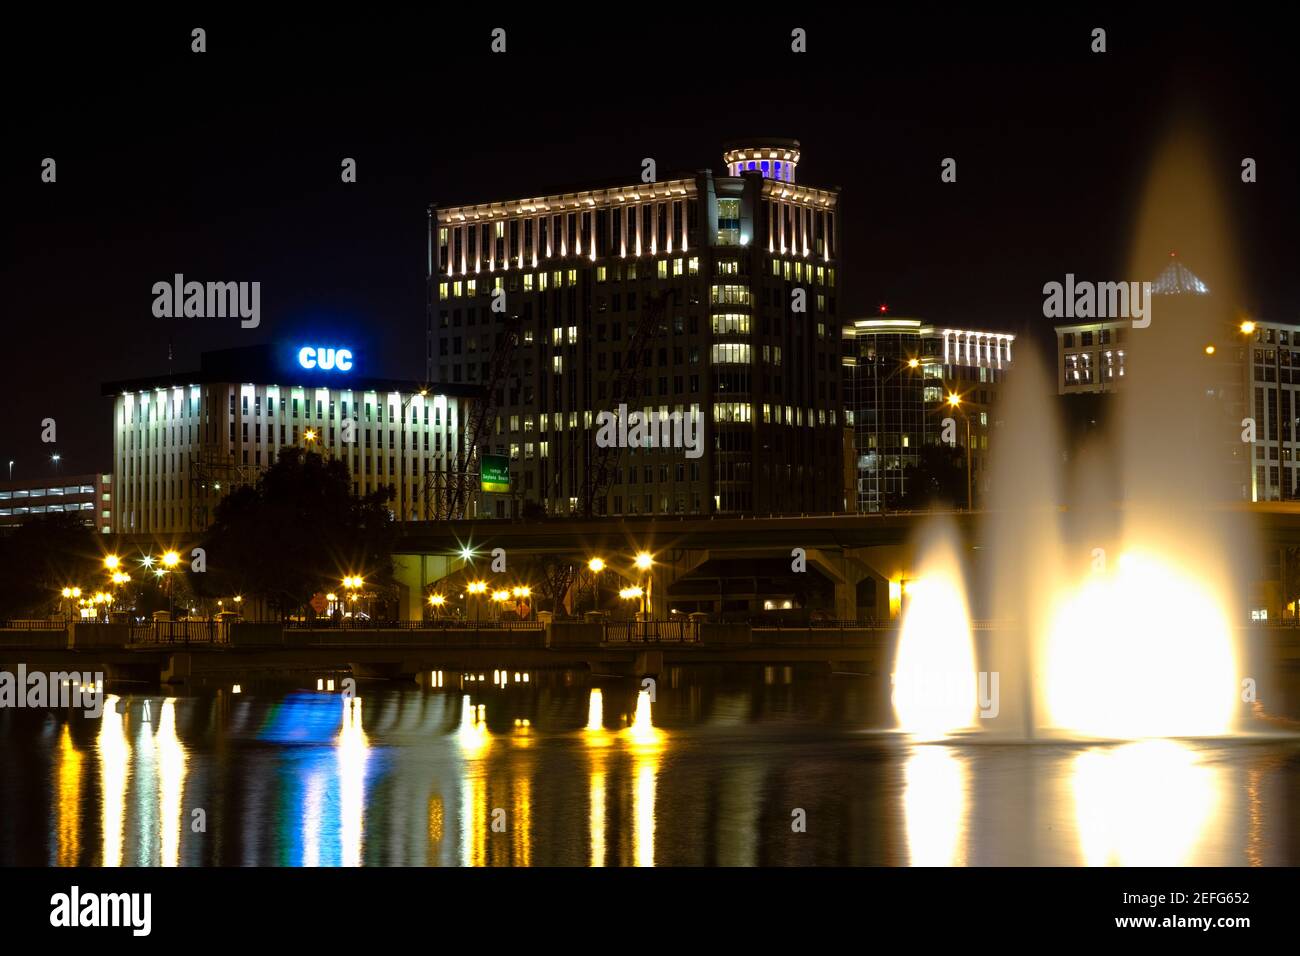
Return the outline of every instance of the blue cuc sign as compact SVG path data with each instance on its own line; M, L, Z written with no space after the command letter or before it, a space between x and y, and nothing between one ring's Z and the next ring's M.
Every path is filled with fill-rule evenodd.
M312 370L318 369L326 371L333 370L344 372L351 370L353 366L353 353L348 349L344 348L305 346L298 350L298 363L302 368Z

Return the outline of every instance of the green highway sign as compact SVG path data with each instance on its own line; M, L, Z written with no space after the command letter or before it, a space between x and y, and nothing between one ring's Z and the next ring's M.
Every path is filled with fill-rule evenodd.
M503 455L482 455L481 460L481 488L482 492L501 493L508 493L510 489L509 459Z

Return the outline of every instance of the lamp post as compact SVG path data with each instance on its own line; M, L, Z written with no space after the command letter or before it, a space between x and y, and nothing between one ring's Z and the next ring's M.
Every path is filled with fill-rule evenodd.
M965 428L966 461L967 511L973 511L971 440L969 415L962 411ZM958 409L961 404L961 398L956 392L950 392L946 401L951 408Z
M597 557L593 557L588 561L587 566L592 575L593 585L593 610L600 610L600 594L601 574L606 565L604 559Z
M487 585L485 581L479 581L467 582L466 591L467 597L474 597L474 620L477 625L480 620L481 595L485 594L487 589Z
M643 551L637 553L634 559L634 566L643 575L642 582L639 586L642 592L641 616L646 617L650 612L653 588L653 569L654 559L651 553Z

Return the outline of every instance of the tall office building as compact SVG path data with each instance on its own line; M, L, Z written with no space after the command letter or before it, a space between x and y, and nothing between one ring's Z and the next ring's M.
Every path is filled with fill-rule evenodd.
M707 169L650 182L628 182L510 200L430 207L428 374L430 382L494 386L496 408L481 452L508 457L512 496L485 497L476 513L504 516L530 502L555 515L581 512L602 412L628 410L690 416L702 429L702 455L688 458L680 448L624 448L592 503L597 514L766 513L842 510L842 412L839 400L840 193L797 182L801 153L796 140L751 139L726 147L723 177ZM518 329L518 346L498 381L491 381L493 352L504 340L508 322ZM629 345L638 328L647 336L634 394L627 394Z
M418 383L364 377L361 359L348 348L294 344L287 348L266 346L204 353L199 371L106 384L102 393L113 398L115 530L124 533L202 532L212 522L218 502L236 487L255 482L259 473L274 463L281 447L298 446L342 459L350 469L354 493L363 495L390 484L398 492L390 507L399 520L423 519L427 472L445 470L454 452L469 392L454 386L435 391Z
M965 451L969 426L971 492L976 507L987 488L986 473L992 419L999 391L1012 362L1013 334L942 327L912 318L896 318L883 314L844 326L844 394L845 414L857 463L845 494L852 509L865 513L920 506L913 483L924 467L923 449L940 445L944 439L945 419L951 419L951 444ZM965 505L964 496L953 505Z

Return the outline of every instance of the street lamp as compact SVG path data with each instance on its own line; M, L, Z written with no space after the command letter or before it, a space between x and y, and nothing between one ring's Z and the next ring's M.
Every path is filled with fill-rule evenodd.
M56 476L60 473L60 467L61 457L58 453L51 454L51 460L53 464L53 469Z
M479 599L474 601L474 608L475 612L474 619L476 623L480 620L481 595L485 594L487 590L487 585L485 581L480 580L467 583L466 594L474 596Z
M973 510L972 479L972 467L970 425L969 415L963 412L963 418L965 425L967 501L967 511ZM946 401L952 409L957 410L961 404L961 396L954 392L950 392Z
M593 611L599 611L601 603L601 594L600 590L601 582L601 572L606 568L606 563L603 558L597 557L593 557L588 561L587 566L592 576L592 583Z

